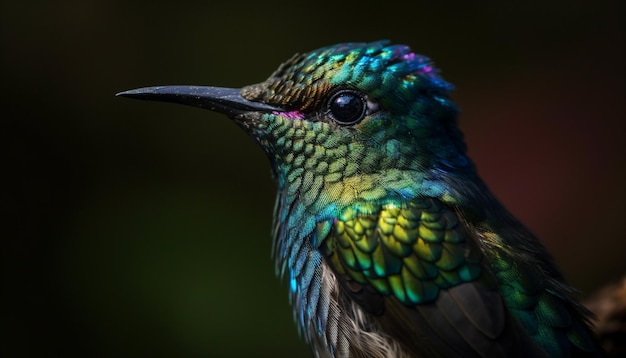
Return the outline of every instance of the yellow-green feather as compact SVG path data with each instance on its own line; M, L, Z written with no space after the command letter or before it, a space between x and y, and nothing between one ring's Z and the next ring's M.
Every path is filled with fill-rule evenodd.
M468 237L448 209L442 206L436 199L424 198L399 203L377 204L370 203L356 204L344 210L334 224L334 229L327 240L335 249L331 253L336 270L341 273L346 273L357 281L370 284L386 295L392 295L406 305L420 304L430 302L436 298L440 289L476 279L480 274L476 252L469 253L478 249L468 244ZM451 236L455 240L445 240Z

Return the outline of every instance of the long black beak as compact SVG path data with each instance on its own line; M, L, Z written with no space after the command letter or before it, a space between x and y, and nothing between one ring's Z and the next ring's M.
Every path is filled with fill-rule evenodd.
M272 112L276 111L280 112L285 111L281 108L272 106L262 103L250 101L241 96L239 88L231 88L200 86L157 86L155 87L146 87L122 92L115 94L118 96L146 100L170 102L200 107L232 116L248 112Z

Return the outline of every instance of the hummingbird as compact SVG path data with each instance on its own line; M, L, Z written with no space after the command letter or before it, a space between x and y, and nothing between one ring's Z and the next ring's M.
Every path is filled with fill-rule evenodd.
M286 281L297 327L316 357L588 357L603 355L591 331L591 314L574 298L575 294L540 241L502 206L482 181L467 154L462 132L457 127L458 108L449 96L454 87L444 80L430 59L411 50L408 46L379 41L368 43L343 43L292 56L263 82L239 88L200 86L167 86L147 87L121 92L118 96L191 105L225 114L254 139L267 154L277 187L272 234L277 275Z

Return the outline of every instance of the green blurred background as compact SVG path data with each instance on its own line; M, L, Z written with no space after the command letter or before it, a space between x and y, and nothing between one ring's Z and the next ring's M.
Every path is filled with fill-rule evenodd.
M0 355L6 357L310 357L309 349L298 339L285 287L274 275L270 234L274 189L267 160L253 142L224 117L195 108L114 98L114 93L136 87L161 84L198 84L236 87L264 80L279 64L294 54L337 42L387 39L408 45L435 60L445 78L456 85L454 96L462 109L461 125L478 170L502 202L543 240L569 280L586 294L626 273L624 126L624 7L622 1L547 1L534 4L487 0L479 5L445 2L295 2L127 1L99 0L32 2L2 0L0 9L2 78L0 147L3 182L2 199L2 338Z

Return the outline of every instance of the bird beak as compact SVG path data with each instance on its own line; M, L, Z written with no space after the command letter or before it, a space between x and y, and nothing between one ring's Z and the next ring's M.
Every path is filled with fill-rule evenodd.
M200 86L157 86L155 87L146 87L117 93L116 96L147 100L169 102L194 106L204 108L231 116L235 116L241 114L249 112L281 112L285 109L268 105L263 103L250 101L241 96L240 88L231 88Z

